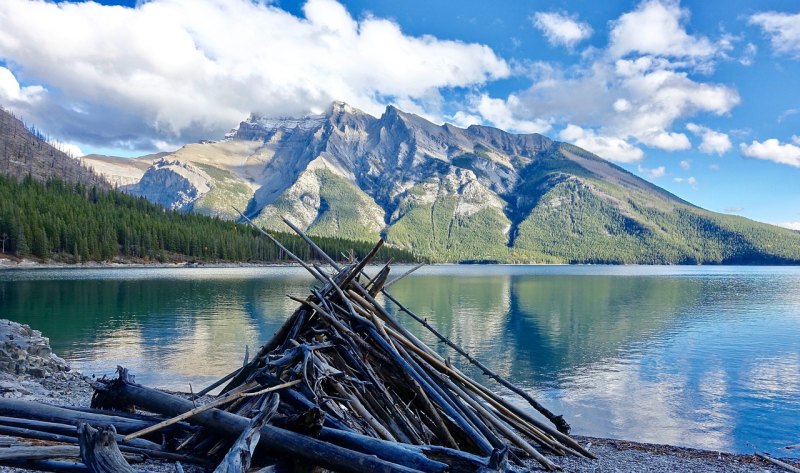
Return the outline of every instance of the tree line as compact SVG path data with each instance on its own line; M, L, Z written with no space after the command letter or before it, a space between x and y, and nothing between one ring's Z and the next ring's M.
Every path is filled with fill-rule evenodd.
M21 180L0 175L0 236L3 253L21 258L32 257L68 262L109 261L116 259L162 262L187 261L210 262L283 262L288 257L269 240L249 226L211 217L168 210L145 199L98 187L70 183L54 178L41 183L29 176ZM375 242L348 241L336 238L314 238L329 255L351 255L358 258L368 254ZM304 259L314 259L314 255L305 242L294 234L273 233L289 250ZM384 246L378 254L378 259L408 262L418 260L411 252Z

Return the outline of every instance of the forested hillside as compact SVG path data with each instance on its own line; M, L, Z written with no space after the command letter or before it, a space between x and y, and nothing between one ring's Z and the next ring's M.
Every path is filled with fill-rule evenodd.
M42 183L28 176L21 181L11 177L0 176L0 233L3 254L18 257L32 257L68 262L123 260L156 261L234 261L267 262L286 261L285 257L274 244L254 229L244 225L205 216L169 211L142 198L133 197L120 192L53 179ZM357 257L365 256L375 242L360 242L329 238L315 238L321 247L330 255L352 254ZM313 258L306 244L294 235L275 233L276 237L291 251L305 259ZM413 261L414 257L408 252L383 246L378 255L379 260Z

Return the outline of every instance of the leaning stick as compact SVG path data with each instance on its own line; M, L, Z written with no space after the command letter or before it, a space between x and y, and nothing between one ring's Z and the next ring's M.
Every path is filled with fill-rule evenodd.
M181 421L192 417L198 414L231 402L239 398L252 397L293 386L301 382L299 379L250 393L242 392L229 395L171 418L149 427L127 435L122 440L126 442L132 439L140 437Z
M780 460L775 459L768 455L763 454L756 452L755 455L765 460L783 468L789 471L796 473L800 473L800 469L797 468L787 463Z
M383 285L383 291L400 280L408 276L422 267L427 263L420 263L406 272Z
M254 223L253 221L236 208L234 206L234 210L253 227L268 238L291 258L303 267L317 279L321 281L324 280L317 271L300 258L290 251L274 237Z

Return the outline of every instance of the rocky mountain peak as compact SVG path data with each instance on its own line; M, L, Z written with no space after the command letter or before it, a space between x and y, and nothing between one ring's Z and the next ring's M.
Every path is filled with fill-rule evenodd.
M737 223L690 205L664 190L585 150L535 134L514 134L492 127L439 125L390 105L378 118L342 102L334 102L321 114L276 118L253 113L221 142L192 145L175 154L173 159L154 162L132 191L171 208L221 215L234 203L267 229L285 230L280 217L291 215L302 228L312 234L370 241L380 235L390 244L447 261L486 259L505 261L691 262L698 261L731 261L757 251L742 238L706 245L708 228L734 228ZM682 243L686 235L694 235L691 245Z

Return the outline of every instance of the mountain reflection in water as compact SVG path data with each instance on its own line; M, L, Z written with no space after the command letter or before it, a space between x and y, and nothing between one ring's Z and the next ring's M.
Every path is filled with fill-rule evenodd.
M704 267L436 266L420 270L392 287L392 294L499 373L530 390L554 411L565 414L576 433L741 452L756 449L791 455L781 447L796 443L800 410L800 268ZM240 366L247 345L251 352L272 335L296 305L284 295L306 296L311 280L298 268L20 270L0 272L0 315L32 325L50 337L55 350L87 374L110 374L118 363L129 367L142 383L177 389L198 389ZM412 331L474 377L481 375L419 326L398 313Z

